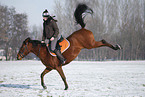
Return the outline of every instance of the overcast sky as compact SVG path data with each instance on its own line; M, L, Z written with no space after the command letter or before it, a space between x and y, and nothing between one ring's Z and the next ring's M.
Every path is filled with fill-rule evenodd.
M43 22L42 17L42 12L46 9L48 9L49 13L52 14L53 14L54 1L56 0L0 0L0 3L3 5L7 5L9 7L13 7L11 6L15 7L17 13L26 13L28 16L28 22L29 26L35 25L40 26L38 25L42 25Z

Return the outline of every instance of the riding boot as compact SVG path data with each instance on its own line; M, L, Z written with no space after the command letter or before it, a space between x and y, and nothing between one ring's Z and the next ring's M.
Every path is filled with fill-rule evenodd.
M64 58L60 51L60 50L55 49L54 52L57 56L61 63L61 64L65 64L66 59Z

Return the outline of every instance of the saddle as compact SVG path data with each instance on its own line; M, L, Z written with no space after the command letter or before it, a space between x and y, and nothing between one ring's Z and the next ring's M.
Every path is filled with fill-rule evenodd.
M56 48L56 49L61 51L61 53L65 52L70 46L70 42L66 39L61 36L61 38L57 41ZM48 45L48 49L49 53L53 56L57 56L56 55L51 49L51 42L50 41Z

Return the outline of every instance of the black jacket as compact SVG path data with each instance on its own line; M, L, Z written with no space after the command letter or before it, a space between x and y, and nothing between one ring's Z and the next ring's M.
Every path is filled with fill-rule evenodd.
M58 36L59 32L59 30L55 20L51 17L49 18L45 21L44 20L43 27L43 35L42 40L44 41L46 39L51 39L52 37L56 38Z

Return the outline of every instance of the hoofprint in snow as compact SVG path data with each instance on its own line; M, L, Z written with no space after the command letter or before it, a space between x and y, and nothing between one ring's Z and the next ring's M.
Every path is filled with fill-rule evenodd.
M63 67L64 72L66 76L69 87L69 89L67 90L62 90L64 89L64 85L62 80L58 73L54 70L49 73L45 75L45 83L47 87L46 91L42 87L40 83L40 76L41 72L45 69L45 66L39 61L7 61L9 62L4 61L0 61L0 97L47 97L51 96L56 97L60 96L69 97L83 96L88 97L98 97L102 96L109 97L107 96L120 97L145 97L145 61L121 61L91 62L75 62L75 61Z

